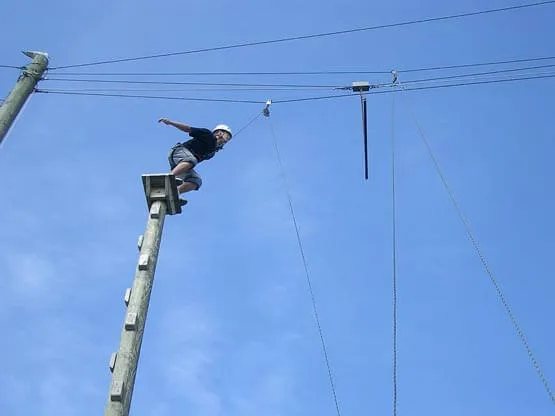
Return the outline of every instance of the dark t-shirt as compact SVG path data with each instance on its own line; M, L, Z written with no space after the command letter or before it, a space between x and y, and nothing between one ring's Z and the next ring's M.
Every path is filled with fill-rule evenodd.
M212 158L218 149L216 139L213 134L209 129L191 127L189 134L193 138L183 143L183 145L195 155L199 161Z

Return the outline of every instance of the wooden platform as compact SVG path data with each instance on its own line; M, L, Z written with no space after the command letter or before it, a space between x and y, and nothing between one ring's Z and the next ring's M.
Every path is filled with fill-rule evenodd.
M180 214L182 212L175 178L174 174L165 173L163 174L146 174L142 175L142 180L146 199L148 208L150 210L152 203L158 200L165 201L167 208L167 214L170 215Z

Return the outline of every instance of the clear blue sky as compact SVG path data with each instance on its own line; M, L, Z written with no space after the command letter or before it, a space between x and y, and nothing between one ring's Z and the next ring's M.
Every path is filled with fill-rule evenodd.
M359 97L273 105L271 119L260 119L233 140L225 150L199 167L205 185L192 195L183 215L167 218L133 400L132 415L261 416L336 415L282 177L272 145L271 123L275 129L298 221L343 416L392 414L392 224L391 159L392 94L368 96L371 180L364 181ZM420 91L396 96L398 299L398 415L548 416L555 410L470 242L423 145L410 112L412 106L489 263L519 321L548 380L555 384L554 289L552 265L555 229L553 188L555 143L552 109L555 80L538 80ZM207 128L224 121L237 130L261 109L261 105L35 94L0 149L1 200L0 267L0 415L54 416L103 414L110 381L108 359L117 350L124 315L123 292L131 285L137 260L136 238L143 233L147 215L140 175L167 171L167 148L186 136L155 121L162 116ZM48 51L53 66L178 51L405 21L523 3L494 0L459 3L430 0L307 2L162 1L32 2L5 3L0 65L24 65L29 61L20 50ZM428 24L209 53L74 69L81 72L286 71L356 70L381 71L555 55L553 44L555 5ZM167 77L166 81L335 84L348 85L353 81L389 82L388 74L331 76ZM238 93L222 90L213 92L183 91L178 96L264 100L328 94L332 92L250 91ZM0 68L0 94L6 96L18 76L17 70ZM44 81L40 88L113 88L117 86ZM401 73L401 81L437 75Z

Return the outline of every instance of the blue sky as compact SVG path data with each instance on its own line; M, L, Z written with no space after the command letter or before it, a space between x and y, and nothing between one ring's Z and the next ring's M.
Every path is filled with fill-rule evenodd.
M132 415L262 416L336 415L282 176L273 148L271 125L276 133L304 246L342 415L392 414L392 254L391 131L393 113L397 146L398 415L552 415L553 407L470 242L421 141L411 113L412 108L549 382L555 383L552 261L555 200L552 196L555 142L551 107L555 84L551 79L396 93L394 111L391 94L369 96L370 180L364 179L359 97L274 105L270 119L262 118L236 137L224 151L198 168L205 182L200 192L190 194L185 212L166 221L133 400ZM34 94L0 150L2 189L0 248L0 415L102 415L110 383L109 356L117 350L124 313L123 293L132 283L137 260L136 238L144 231L147 215L140 175L167 171L166 150L185 136L155 121L162 116L207 128L224 121L238 131L262 105ZM105 1L94 2L12 2L3 6L5 16L0 64L21 66L28 62L20 50L48 51L52 67L369 26L512 5L516 2L470 0L462 4L434 1L251 2ZM78 72L291 71L352 70L377 71L552 56L554 5L406 27L224 51L74 69ZM350 85L351 81L389 82L386 74L330 76L168 77L168 81L322 84ZM181 91L178 96L265 100L308 96L300 91L220 92ZM40 88L115 88L111 86L46 80ZM0 69L0 93L6 96L18 76L14 69ZM430 75L399 73L402 81Z

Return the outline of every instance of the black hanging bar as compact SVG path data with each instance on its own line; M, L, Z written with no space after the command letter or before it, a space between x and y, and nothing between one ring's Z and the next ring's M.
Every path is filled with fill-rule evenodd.
M367 127L367 102L366 97L361 96L362 112L363 129L364 139L364 152L365 174L365 178L367 181L369 176L368 157L368 150Z

